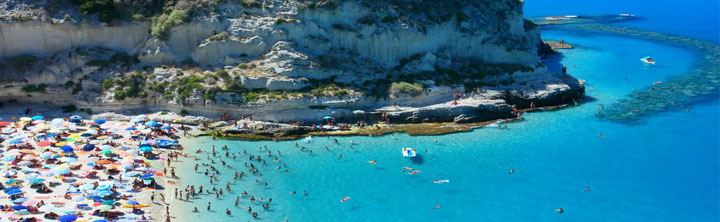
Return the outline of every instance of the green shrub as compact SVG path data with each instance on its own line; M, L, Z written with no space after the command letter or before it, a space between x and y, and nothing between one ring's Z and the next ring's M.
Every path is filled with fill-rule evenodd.
M423 91L424 90L422 85L417 83L399 82L395 83L392 83L390 87L390 92L395 94L398 93L404 93L409 94L415 96L420 95Z
M45 93L46 91L47 85L45 84L40 84L38 85L27 85L23 86L21 90L26 93Z
M79 10L83 13L88 14L97 14L100 21L107 23L109 23L114 19L118 17L120 13L118 11L114 0L72 0L72 3L78 6Z
M113 87L114 83L112 79L106 79L101 82L101 86L103 90L108 90Z
M262 4L256 0L242 0L241 5L245 8L258 8L262 7Z
M167 40L169 37L169 32L171 28L178 25L183 24L188 17L188 10L183 10L177 9L172 11L168 14L162 14L151 19L151 34L156 37L162 40Z
M189 111L185 109L182 109L179 113L179 115L184 116L189 115Z
M116 89L114 92L114 95L113 95L115 99L120 100L124 100L127 96L126 92L124 90L120 89Z
M26 71L30 70L39 60L38 58L32 55L20 55L22 56L17 56L6 59L4 62L6 66L4 67L3 67L1 62L0 64L0 68L6 68L12 69L23 72Z

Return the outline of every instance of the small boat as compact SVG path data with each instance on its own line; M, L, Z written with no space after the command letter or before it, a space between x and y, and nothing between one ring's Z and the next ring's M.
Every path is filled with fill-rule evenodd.
M620 14L619 15L619 16L624 17L634 17L635 15L627 13L622 13Z
M416 156L416 152L415 148L409 148L405 147L407 148L402 148L402 153L403 157L414 157Z
M446 179L439 179L431 181L436 184L438 184L449 183L450 181Z
M643 63L651 65L655 65L656 63L656 61L652 58L649 56L645 56L647 57L644 57L640 59Z

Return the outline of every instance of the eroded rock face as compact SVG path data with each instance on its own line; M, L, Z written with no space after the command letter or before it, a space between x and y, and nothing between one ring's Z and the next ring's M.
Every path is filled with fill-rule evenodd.
M0 22L0 57L31 54L40 56L41 62L23 71L0 70L0 98L21 97L26 100L71 103L94 108L110 107L114 109L151 107L153 111L168 107L174 110L186 109L207 114L237 111L254 115L258 118L272 121L315 120L325 115L334 114L352 119L354 110L365 110L374 115L378 108L395 104L405 109L388 111L392 120L407 122L446 121L464 122L508 117L510 104L521 106L567 103L569 99L581 97L581 86L572 78L555 75L542 70L537 52L539 33L533 26L526 26L522 17L521 0L441 1L399 0L375 1L371 0L319 1L280 0L263 2L262 6L246 8L240 4L221 3L209 13L187 19L170 29L170 35L162 38L150 36L150 22L131 22L106 25L97 23L49 22L40 20ZM378 95L368 96L365 85L378 84L395 76L421 74L446 75L437 70L456 68L465 61L479 61L483 63L503 63L529 67L531 71L496 76L482 81L511 83L482 88L484 92L454 106L446 104L458 93L466 93L462 80L438 85L436 79L418 79L425 91L418 95L399 95L392 99ZM248 91L280 93L305 93L301 96L282 95L282 99L273 101L246 99ZM47 90L56 96L35 93L29 98L21 88L28 84L50 84ZM310 91L330 83L346 86L353 90L323 94L322 90ZM141 90L131 90L127 77L135 74L143 76L145 82ZM121 65L114 52L124 52L133 60ZM72 54L75 49L95 49L101 50L86 55ZM110 77L120 81L109 87L102 86L103 80ZM62 85L71 81L81 86L78 93L74 88ZM121 95L128 92L136 94L127 99ZM45 15L34 11L28 15Z

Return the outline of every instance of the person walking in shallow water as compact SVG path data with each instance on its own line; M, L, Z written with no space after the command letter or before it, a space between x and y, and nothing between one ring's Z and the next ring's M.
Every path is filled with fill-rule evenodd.
M211 202L208 202L207 209L209 212L211 209Z

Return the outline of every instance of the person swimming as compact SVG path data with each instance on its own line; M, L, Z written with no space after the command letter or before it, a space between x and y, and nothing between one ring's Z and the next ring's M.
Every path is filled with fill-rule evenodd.
M342 203L349 201L351 198L350 196L346 196L344 197L339 201Z
M438 209L442 208L442 205L441 204L437 204L435 205L434 205L432 209Z
M564 213L564 209L562 208L557 208L555 211L557 212L555 213L562 214Z
M377 161L375 160L369 160L368 163L372 165L378 164L377 163Z

